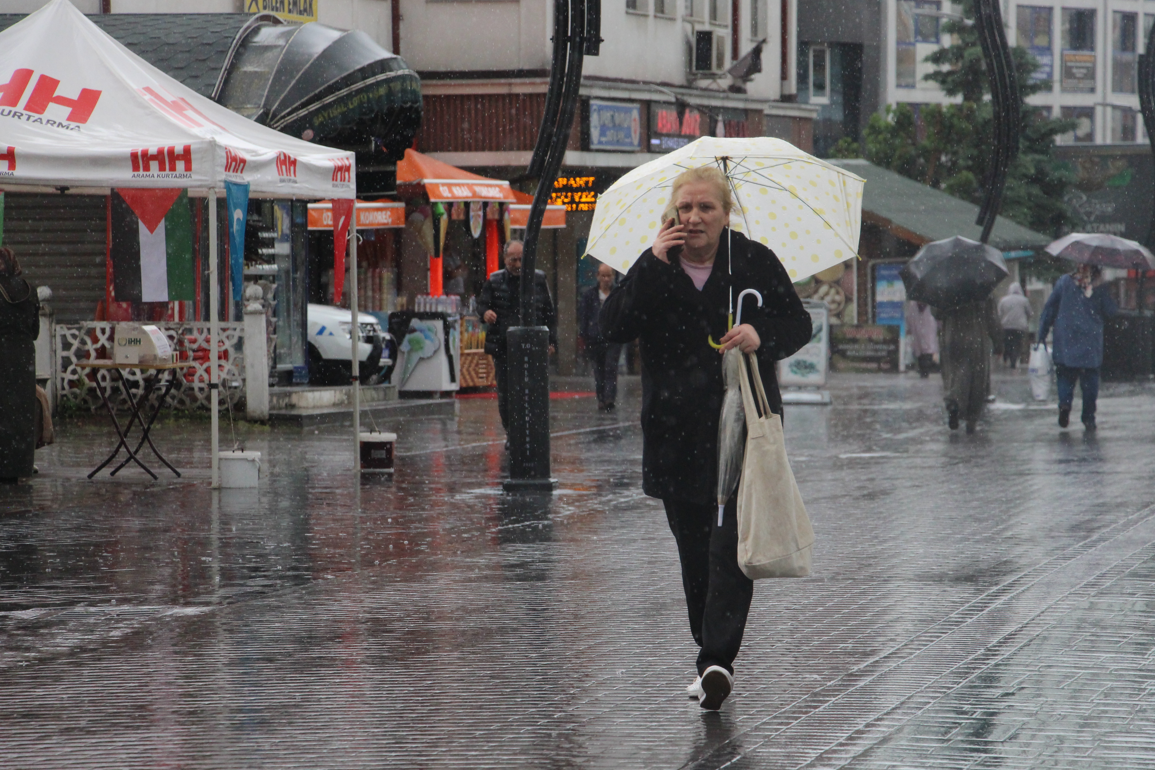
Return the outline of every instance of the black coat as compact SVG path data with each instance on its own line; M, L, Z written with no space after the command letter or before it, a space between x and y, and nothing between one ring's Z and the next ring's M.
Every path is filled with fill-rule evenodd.
M504 356L506 352L506 330L520 325L520 276L511 275L504 269L493 272L482 288L478 303L478 312L482 317L490 309L497 314L497 322L487 325L485 352L492 356ZM535 289L534 293L535 317L530 325L548 326L550 344L557 347L556 314L544 272L539 270L535 274Z
M36 437L36 413L40 408L36 394L35 363L35 340L39 333L39 302L35 291L21 278L0 278L0 360L3 364L0 368L0 478L26 477L32 475Z
M762 342L757 354L759 369L773 411L781 415L781 398L776 378L775 362L796 352L811 340L811 320L782 264L769 249L733 232L732 277L727 268L727 234L724 230L712 273L700 292L674 259L668 265L646 250L603 305L600 317L600 330L609 341L625 343L639 337L642 366L643 491L649 496L709 504L716 500L718 422L723 395L722 356L708 344L708 336L717 341L727 332L730 285L736 303L739 292L752 287L762 294L764 305L758 309L753 298L747 296L741 319L755 328Z
M606 342L599 329L599 316L602 303L600 295L600 287L595 285L584 292L581 296L578 307L578 334L588 347L601 344Z

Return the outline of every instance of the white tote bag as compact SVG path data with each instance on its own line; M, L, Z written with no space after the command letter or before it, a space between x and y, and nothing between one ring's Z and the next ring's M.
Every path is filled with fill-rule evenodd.
M1046 401L1049 397L1052 378L1054 370L1052 358L1044 342L1032 347L1028 365L1028 375L1033 398L1037 401Z
M770 411L754 354L743 355L741 388L746 417L747 437L737 504L739 566L749 579L800 577L810 575L814 534L786 454L781 418Z

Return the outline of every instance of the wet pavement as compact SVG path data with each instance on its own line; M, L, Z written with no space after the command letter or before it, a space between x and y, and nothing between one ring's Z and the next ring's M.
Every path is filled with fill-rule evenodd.
M1030 404L1025 375L999 372L999 399L974 437L945 430L937 378L842 375L832 382L833 406L788 408L788 449L818 537L812 579L758 582L733 696L716 715L684 697L696 653L686 626L675 550L659 502L641 496L637 381L627 381L617 415L598 415L589 396L553 400L553 463L561 488L552 498L503 496L503 440L492 399L460 400L456 416L399 421L398 478L353 477L348 430L236 426L237 441L264 454L260 489L209 491L207 421L168 422L153 431L157 444L187 475L153 482L136 468L85 480L111 446L111 430L102 420L64 421L56 444L37 454L42 474L30 483L0 488L0 763L2 768L934 768L1149 768L1155 766L1155 489L1149 461L1155 441L1155 386L1105 385L1097 435L1057 429L1054 408ZM224 421L222 444L234 442Z

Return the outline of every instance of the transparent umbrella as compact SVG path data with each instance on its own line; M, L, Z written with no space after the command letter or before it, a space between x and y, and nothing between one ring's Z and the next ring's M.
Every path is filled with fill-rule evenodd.
M1144 246L1135 241L1107 234L1073 233L1050 243L1046 248L1046 252L1063 259L1068 259L1076 262L1115 268L1148 270L1155 269L1155 255Z

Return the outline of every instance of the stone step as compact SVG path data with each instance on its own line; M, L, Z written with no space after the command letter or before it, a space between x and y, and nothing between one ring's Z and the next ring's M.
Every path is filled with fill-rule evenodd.
M282 387L274 387L269 390L270 411L288 411L298 409L319 409L337 407L350 407L352 403L352 386ZM395 401L398 397L396 385L380 384L360 387L360 399L362 404L368 404Z

